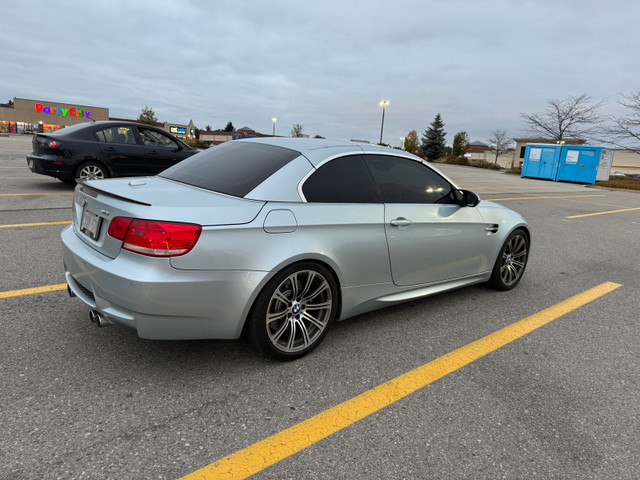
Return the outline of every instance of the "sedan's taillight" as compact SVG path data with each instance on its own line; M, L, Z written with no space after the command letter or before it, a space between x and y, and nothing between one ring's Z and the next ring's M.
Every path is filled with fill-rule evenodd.
M135 219L127 217L115 217L110 223L108 234L114 238L123 241L123 249L149 256L160 257L167 257L183 255L190 251L195 245L198 240L202 230L201 226L193 224L177 223Z
M59 146L60 144L54 140L53 140L47 145L51 148L55 148Z

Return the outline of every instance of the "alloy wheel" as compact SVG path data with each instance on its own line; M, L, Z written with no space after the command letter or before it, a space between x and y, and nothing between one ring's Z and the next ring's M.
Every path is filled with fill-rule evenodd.
M105 175L104 170L100 167L96 165L86 165L81 168L79 174L79 178L86 180L104 179Z
M500 274L502 281L507 287L513 285L518 282L526 266L527 252L527 241L523 234L517 234L511 238L505 247L502 256L500 270Z
M267 335L272 345L278 350L285 353L293 353L305 350L314 344L322 335L329 323L331 316L333 304L332 291L329 283L323 275L313 270L300 270L286 277L274 290L269 301L266 316Z

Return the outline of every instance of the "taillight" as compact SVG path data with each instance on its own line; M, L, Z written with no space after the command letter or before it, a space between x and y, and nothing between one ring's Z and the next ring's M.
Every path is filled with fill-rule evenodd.
M123 241L123 249L149 256L162 257L179 256L187 253L193 248L198 240L202 230L201 226L193 224L163 222L134 219L126 217L115 217L110 224L108 232L111 237Z
M60 144L54 140L50 142L49 142L48 146L51 148L55 148L59 146Z

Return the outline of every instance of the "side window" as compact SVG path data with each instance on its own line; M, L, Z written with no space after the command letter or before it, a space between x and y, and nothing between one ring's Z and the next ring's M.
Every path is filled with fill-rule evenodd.
M144 145L148 146L168 148L173 149L179 148L176 142L166 135L157 131L150 129L142 128L138 128L143 141Z
M307 179L302 188L302 192L308 202L335 203L380 203L380 198L370 174L360 154L334 159L323 165Z
M441 203L455 203L452 186L447 181L434 171L420 162L405 158L382 155L365 155L366 161L377 183L385 203L422 203L426 204Z
M100 142L104 142L124 144L136 144L136 140L132 128L124 126L115 126L100 130L94 133Z

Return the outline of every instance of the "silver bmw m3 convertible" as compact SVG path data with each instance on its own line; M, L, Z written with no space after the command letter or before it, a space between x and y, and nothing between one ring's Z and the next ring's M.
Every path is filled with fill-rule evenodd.
M523 216L498 204L480 200L475 193L461 189L432 165L406 152L377 146L310 139L271 138L233 141L196 154L156 176L85 181L78 184L73 198L73 223L62 232L65 274L70 293L91 307L90 318L100 325L122 324L136 329L139 337L153 339L235 339L244 333L261 352L284 360L305 355L320 343L333 323L377 308L485 281L498 290L515 288L526 269L531 232Z

